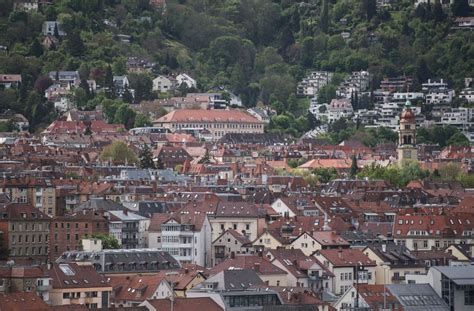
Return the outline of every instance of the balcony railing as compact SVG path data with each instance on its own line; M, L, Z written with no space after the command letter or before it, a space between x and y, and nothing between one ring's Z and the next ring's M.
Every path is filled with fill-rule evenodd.
M392 277L392 281L403 281L405 280L405 276L395 275Z
M49 291L52 287L52 285L39 285L41 286L36 286L36 290L39 291Z
M310 280L314 281L327 280L328 278L328 276L326 275L311 275L310 273L309 278Z

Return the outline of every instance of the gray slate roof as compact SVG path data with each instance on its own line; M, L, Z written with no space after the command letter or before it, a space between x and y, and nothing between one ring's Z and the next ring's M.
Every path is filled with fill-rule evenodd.
M474 266L470 265L464 266L436 266L432 268L439 271L448 278L458 285L474 285Z
M402 305L405 311L448 311L449 309L446 303L440 298L429 284L393 284L391 285L387 285L387 289L397 298Z

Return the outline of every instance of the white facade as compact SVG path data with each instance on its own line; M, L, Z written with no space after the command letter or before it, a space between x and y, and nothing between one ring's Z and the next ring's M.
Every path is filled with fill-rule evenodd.
M464 88L459 94L459 98L467 100L467 102L471 103L474 102L474 89L470 88Z
M279 214L283 216L287 212L289 217L294 217L295 215L295 214L286 204L286 203L279 198L276 201L271 204L271 207Z
M403 101L410 100L414 100L419 98L422 99L424 98L424 93L420 92L397 92L393 94L393 99L399 101L397 100Z
M353 116L354 112L352 105L349 99L333 99L330 104L328 108L328 120L330 123L338 120L342 118L349 118Z
M153 80L153 86L152 91L157 91L161 93L165 93L171 91L173 91L176 87L176 80L162 75L160 75Z
M147 232L150 221L149 219L128 211L109 211L109 234L115 237L124 248L144 248L147 244Z
M200 231L196 230L194 225L182 224L173 219L161 225L161 231L152 232L148 232L148 248L158 248L168 252L182 264L188 263L195 264L206 267L210 265L211 249L212 240L211 239L211 226L207 217L205 217Z
M191 77L188 75L184 73L180 74L176 77L178 87L184 83L186 84L188 88L196 88L197 84L196 80L195 80Z
M427 94L426 93L425 102L427 104L434 104L447 103L451 103L455 94L454 90L436 90L438 91L433 91Z
M332 72L322 71L313 71L297 85L297 96L316 96L321 88L326 85L331 81L333 74Z
M315 257L326 266L326 268L334 274L331 291L337 295L343 295L346 291L350 289L352 285L356 282L356 267L336 267L323 256L320 254L316 253ZM376 277L375 274L375 266L366 266L363 271L358 271L358 278L357 282L360 284L375 284Z

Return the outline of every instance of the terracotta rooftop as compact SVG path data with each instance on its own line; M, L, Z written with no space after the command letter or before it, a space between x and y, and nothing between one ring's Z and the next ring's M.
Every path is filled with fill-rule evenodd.
M198 298L191 298L175 297L173 303L173 310L176 311L204 310L209 311L224 311L215 301L210 298L206 297ZM171 304L172 302L168 299L155 299L153 300L148 300L148 303L152 305L156 310L171 310Z
M34 293L11 293L9 294L0 294L0 310L11 311L23 311L27 310L34 311L48 311L53 310L50 306L45 303L39 296Z
M262 257L255 255L235 255L235 258L229 258L213 267L210 272L211 275L214 275L222 271L227 270L240 270L245 269L254 270L257 274L262 275L285 274L288 273L276 266L266 259Z
M178 109L180 110L175 110L160 118L155 121L155 123L182 122L218 122L227 123L231 122L240 123L263 123L251 115L239 110L210 110L188 109Z
M323 256L335 267L352 267L358 264L364 266L374 266L377 264L373 261L359 249L323 249L318 252Z

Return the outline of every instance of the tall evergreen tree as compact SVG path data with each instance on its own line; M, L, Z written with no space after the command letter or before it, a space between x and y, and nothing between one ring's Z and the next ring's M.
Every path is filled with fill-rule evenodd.
M434 5L433 8L433 17L436 23L437 22L441 22L445 20L446 19L446 15L443 10L442 4L441 4L440 0L436 0Z
M358 171L358 168L357 159L355 155L353 155L352 160L352 162L350 172L351 178L354 178L356 175Z
M114 85L112 69L110 65L108 65L106 69L105 77L104 82L104 86L105 86L107 91L106 94L108 98L115 98L115 85Z
M87 99L91 99L92 98L92 94L88 83L86 79L81 79L80 84L79 86L84 89L84 90L86 94Z
M141 150L139 156L139 160L140 168L146 169L150 168L153 169L155 168L155 164L153 160L153 155L151 151L147 145L145 145Z
M377 7L376 0L363 0L363 5L366 15L367 20L369 21L374 17L377 12Z
M126 86L122 96L122 100L127 103L132 104L134 100L133 96L128 87L129 86Z
M453 15L459 17L468 16L470 12L469 0L455 0L454 1L451 8L452 10Z
M208 149L206 149L206 151L204 155L198 162L200 164L206 164L210 163L211 157L210 158L210 153Z
M319 124L318 124L319 122L313 114L309 111L308 110L307 117L307 123L310 131L316 128Z
M321 29L324 33L328 33L329 27L329 15L328 0L323 0L322 10L321 12L320 25Z
M74 31L70 34L68 34L68 38L66 44L66 50L73 56L78 57L83 56L86 50L86 48L82 39L79 31Z
M32 43L30 49L31 56L32 55L38 57L40 57L43 53L43 47L37 38L35 38Z
M55 38L59 39L60 35L59 34L58 24L56 22L55 24L53 34Z

